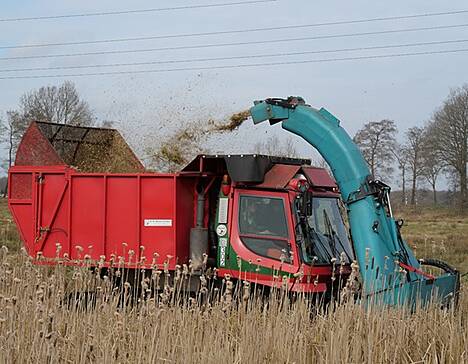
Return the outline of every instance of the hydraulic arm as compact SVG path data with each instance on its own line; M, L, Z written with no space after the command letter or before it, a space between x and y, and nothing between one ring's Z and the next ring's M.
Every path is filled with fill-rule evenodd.
M435 277L420 270L420 263L400 234L401 222L397 222L393 217L389 197L390 188L385 184L372 178L367 164L358 148L346 132L340 125L340 121L324 108L318 110L306 105L301 97L291 97L287 99L270 99L255 102L255 106L251 108L251 114L255 124L268 120L273 124L281 122L283 128L300 136L317 149L330 167L340 190L342 198L347 208L352 239L363 282L363 296L366 300L393 305L409 303L414 304L420 300L423 304L433 298L446 303L456 298L459 282L459 273L444 264L445 273Z

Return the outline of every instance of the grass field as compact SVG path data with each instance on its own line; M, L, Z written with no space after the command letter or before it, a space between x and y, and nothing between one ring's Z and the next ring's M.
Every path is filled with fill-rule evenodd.
M402 218L405 222L402 232L403 235L415 252L418 258L435 258L443 260L454 266L462 272L468 272L468 215L462 215L458 213L456 209L428 207L430 208L421 208L417 210L407 209L395 212L396 217Z
M0 249L0 362L10 363L23 362L76 362L131 363L140 362L163 363L430 363L462 363L468 361L468 292L463 288L459 310L444 310L434 307L410 313L403 309L364 308L357 304L349 302L327 312L310 312L304 301L289 302L282 291L268 302L268 310L263 302L243 293L250 289L245 284L239 295L239 302L229 291L218 299L204 300L204 295L198 297L203 304L188 300L183 304L173 304L177 298L175 286L165 286L163 294L137 304L124 307L118 304L121 297L114 292L109 281L92 274L85 268L67 268L59 265L54 268L34 266L26 256L19 251L19 239L6 208L5 200L0 200L0 244L7 247ZM400 212L406 223L403 232L419 257L426 256L445 260L463 271L468 271L468 220L447 210L427 209L423 213L407 210ZM84 306L74 307L64 303L67 293L97 291L95 300Z

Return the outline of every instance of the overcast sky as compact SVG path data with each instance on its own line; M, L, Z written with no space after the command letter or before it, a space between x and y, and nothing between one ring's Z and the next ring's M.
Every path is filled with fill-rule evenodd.
M74 81L81 95L88 101L100 120L114 120L127 123L127 135L138 148L137 132L163 135L174 123L194 119L220 118L250 106L253 100L269 97L303 96L313 106L326 108L342 120L342 124L351 135L366 122L385 118L394 119L401 131L410 126L424 124L452 88L467 82L466 71L468 52L402 57L219 69L213 68L218 66L310 60L462 49L468 48L468 42L407 47L261 58L80 69L15 72L2 72L6 69L128 63L271 54L460 40L468 40L468 27L439 28L448 25L468 25L468 13L453 15L256 32L124 42L14 49L0 49L0 57L44 55L186 46L285 39L292 39L287 42L116 54L16 60L0 60L0 76L75 74L79 73L138 70L155 70L194 67L209 67L214 69L96 76L0 80L0 112L15 108L21 94L44 85L58 84L67 79ZM160 11L135 14L22 21L0 21L0 47L8 46L211 32L296 25L464 10L468 10L468 4L462 0L442 1L336 1L278 0L264 3ZM208 4L229 3L235 0L122 1L118 0L43 1L1 1L1 19ZM213 148L230 148L241 139L246 149L257 141L279 131L268 131L267 126L258 128L246 126L234 135L226 137ZM431 30L304 40L294 41L299 37L320 37L345 34L429 27L439 27ZM298 149L304 154L311 153L304 143L298 140Z

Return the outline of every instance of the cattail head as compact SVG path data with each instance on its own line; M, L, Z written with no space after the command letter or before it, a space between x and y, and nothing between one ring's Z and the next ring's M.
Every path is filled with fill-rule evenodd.
M317 287L319 280L319 275L316 275L316 276L313 283L315 287L316 285Z
M341 252L340 257L340 265L344 265L346 260L346 254L343 250L343 252Z
M237 256L236 261L237 259L237 265L240 271L242 268L242 260L240 256Z

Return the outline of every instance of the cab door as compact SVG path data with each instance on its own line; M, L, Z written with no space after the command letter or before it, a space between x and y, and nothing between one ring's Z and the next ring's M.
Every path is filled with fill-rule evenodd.
M255 273L251 278L264 283L271 282L274 275L279 276L290 275L297 272L300 267L295 240L294 226L291 214L289 195L285 192L236 189L234 196L234 204L231 219L230 243L235 254L235 260L243 262L242 271L246 272ZM231 262L233 257L229 257Z

